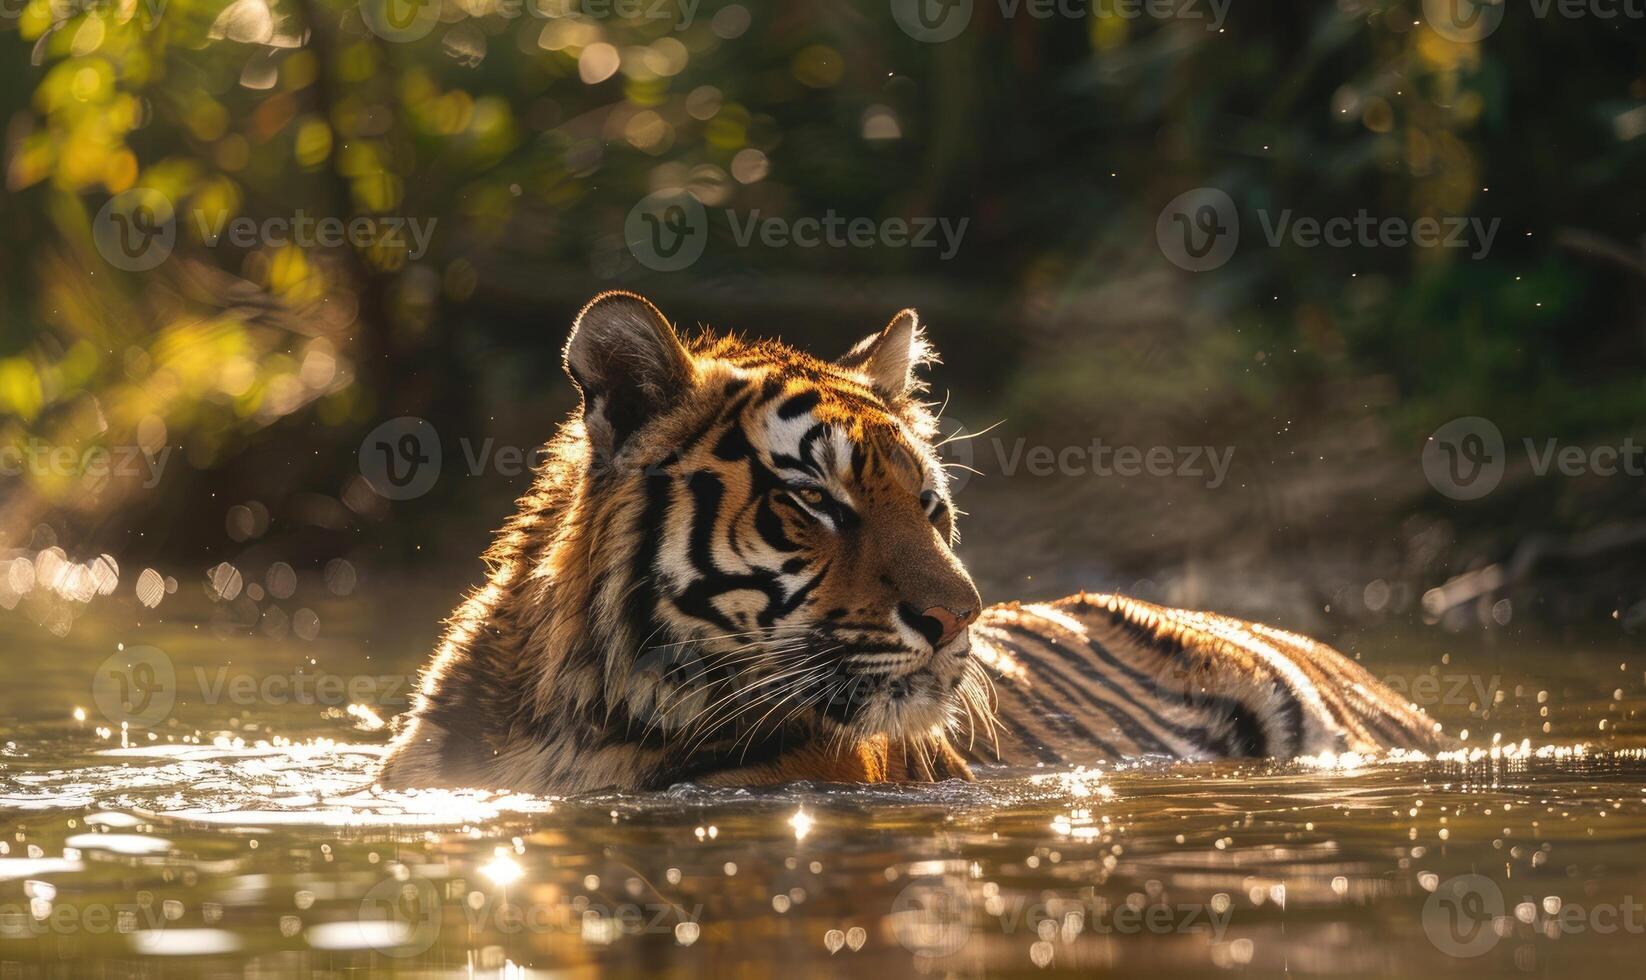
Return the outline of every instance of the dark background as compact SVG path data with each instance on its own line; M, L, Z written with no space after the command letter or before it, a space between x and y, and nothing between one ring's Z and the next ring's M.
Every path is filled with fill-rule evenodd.
M1043 18L978 0L966 29L942 44L910 38L883 2L701 4L690 19L509 15L482 4L446 4L428 36L401 44L374 35L351 3L172 0L163 11L26 7L0 21L5 183L0 218L0 446L174 447L159 484L55 470L0 476L0 562L113 559L125 597L141 568L157 567L195 594L220 562L259 582L275 561L311 576L342 557L366 579L454 591L482 574L476 556L530 477L467 465L464 447L537 445L575 404L558 357L571 317L595 291L620 286L646 292L676 321L771 336L832 356L907 306L918 307L944 362L931 375L951 431L986 432L950 456L980 470L961 487L965 557L990 601L1108 587L1330 631L1381 624L1471 632L1537 626L1598 634L1646 630L1646 476L1535 474L1522 440L1580 447L1646 445L1646 26L1639 19L1545 16L1513 3L1489 37L1461 43L1434 31L1419 3L1231 3L1219 32L1195 15L1126 17L1098 0ZM236 217L386 215L436 221L431 249L208 245L184 216L170 257L145 273L113 268L95 245L96 214L112 196L138 186L161 190L179 209ZM721 215L966 219L960 249L738 246ZM1490 249L1269 245L1262 222L1288 209L1297 217L1474 218L1499 224ZM1229 477L1002 472L1002 453L1091 445L1232 451ZM368 431L408 415L438 431L445 463L432 491L409 501L384 501L361 478L358 451ZM1226 192L1239 211L1240 241L1226 265L1194 273L1169 262L1155 228L1168 201L1201 186ZM685 270L652 271L625 242L625 218L645 195L674 187L698 197L711 219L703 256ZM1439 493L1421 462L1429 435L1459 416L1489 419L1507 446L1502 483L1474 501ZM85 603L73 591L0 579L0 610L66 633Z

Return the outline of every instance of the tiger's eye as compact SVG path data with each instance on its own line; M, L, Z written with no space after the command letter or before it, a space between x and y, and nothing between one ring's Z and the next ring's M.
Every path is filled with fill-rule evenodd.
M797 488L792 491L793 495L808 506L817 507L822 505L826 499L825 492L815 488L808 487L804 488Z

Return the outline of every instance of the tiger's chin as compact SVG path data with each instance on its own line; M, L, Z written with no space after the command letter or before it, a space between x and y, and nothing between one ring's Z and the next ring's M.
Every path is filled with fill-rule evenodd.
M957 687L962 675L960 671L940 672L927 666L898 676L878 678L872 690L855 698L849 717L842 726L851 735L857 737L886 736L892 739L922 739L949 728L963 711Z

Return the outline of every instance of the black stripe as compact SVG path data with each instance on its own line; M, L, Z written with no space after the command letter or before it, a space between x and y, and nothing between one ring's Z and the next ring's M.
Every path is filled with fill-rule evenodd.
M814 410L821 403L821 395L816 389L809 389L788 398L778 407L777 412L778 417L783 420L791 420Z
M752 458L755 454L754 448L742 426L733 420L717 442L713 452L716 457L723 460L730 461Z

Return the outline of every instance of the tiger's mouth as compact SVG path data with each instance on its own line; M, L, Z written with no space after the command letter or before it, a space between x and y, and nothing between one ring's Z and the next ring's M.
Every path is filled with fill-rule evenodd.
M970 636L958 637L938 651L907 649L870 636L850 641L809 630L776 638L765 635L752 651L734 647L724 651L695 653L688 646L665 644L636 676L636 714L649 721L647 730L684 744L705 745L724 739L755 739L787 728L812 726L826 736L847 739L884 735L896 738L929 735L934 727L947 727L984 709L982 670L970 656Z

